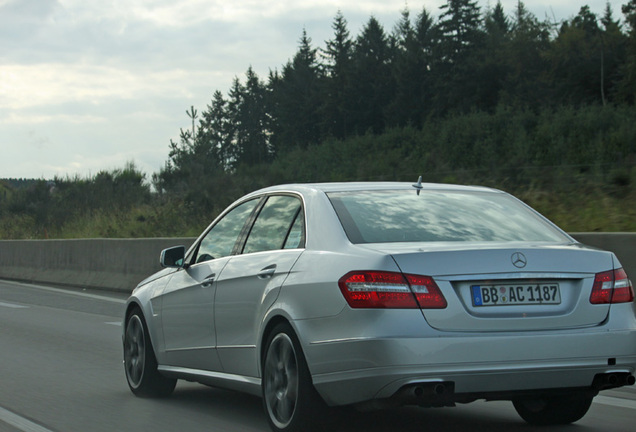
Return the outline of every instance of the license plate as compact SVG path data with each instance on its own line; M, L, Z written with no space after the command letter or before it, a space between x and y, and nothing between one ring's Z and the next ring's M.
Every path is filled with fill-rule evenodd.
M503 306L526 305L555 305L561 303L560 289L558 283L539 283L537 284L492 285L475 285L471 286L473 306Z

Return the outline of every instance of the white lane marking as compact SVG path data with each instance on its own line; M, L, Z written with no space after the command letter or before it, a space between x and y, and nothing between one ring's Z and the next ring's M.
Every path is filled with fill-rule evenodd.
M0 307L15 308L28 308L29 306L20 305L1 302L0 303Z
M121 327L122 325L122 323L120 322L105 322L105 324L110 325L117 326Z
M0 420L14 427L20 431L25 432L52 432L52 431L33 422L12 412L0 407Z
M623 408L627 408L636 410L636 400L618 398L614 397L602 396L596 396L593 400L593 402L605 405L615 406Z
M127 300L110 297L80 292L43 286L12 281L0 280L1 283L21 286L23 287L37 289L52 292L72 295L89 298L112 302L117 303L125 304Z

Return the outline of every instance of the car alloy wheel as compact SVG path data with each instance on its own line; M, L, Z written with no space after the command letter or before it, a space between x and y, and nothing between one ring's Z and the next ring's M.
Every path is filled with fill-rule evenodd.
M131 316L127 323L124 341L124 361L127 379L131 387L138 388L142 381L145 364L145 338L143 324L139 316L135 314Z
M266 404L269 416L276 426L280 429L286 428L292 420L298 400L298 394L299 376L297 358L292 341L286 333L279 333L274 337L269 346L267 353L264 374L265 381L264 386Z
M143 397L164 397L172 393L176 385L176 379L168 378L158 373L157 363L143 315L139 309L135 307L126 320L123 344L124 356L124 365L127 381L131 390L135 395Z
M277 325L269 335L264 353L262 380L264 406L270 426L274 431L287 432L306 432L320 430L325 423L327 407L313 386L308 368L298 339L289 324L283 323Z

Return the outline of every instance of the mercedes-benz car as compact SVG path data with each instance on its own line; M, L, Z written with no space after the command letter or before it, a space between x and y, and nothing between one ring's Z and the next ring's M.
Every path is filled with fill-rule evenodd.
M481 187L418 183L337 183L282 185L259 190L240 198L211 223L191 247L178 246L164 250L159 257L164 269L137 285L127 303L123 329L124 366L128 384L134 395L152 397L170 395L178 378L261 395L269 423L273 431L308 431L319 427L332 407L380 408L412 404L427 407L451 406L478 400L510 400L523 420L532 424L571 424L584 416L598 391L633 384L636 365L636 324L633 287L615 254L582 245L521 201L502 191Z

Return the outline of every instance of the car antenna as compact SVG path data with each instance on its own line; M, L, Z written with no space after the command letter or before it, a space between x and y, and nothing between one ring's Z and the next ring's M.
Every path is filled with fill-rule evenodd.
M417 195L419 196L422 189L423 189L422 182L422 176L419 176L417 183L412 185L413 187L417 189Z

